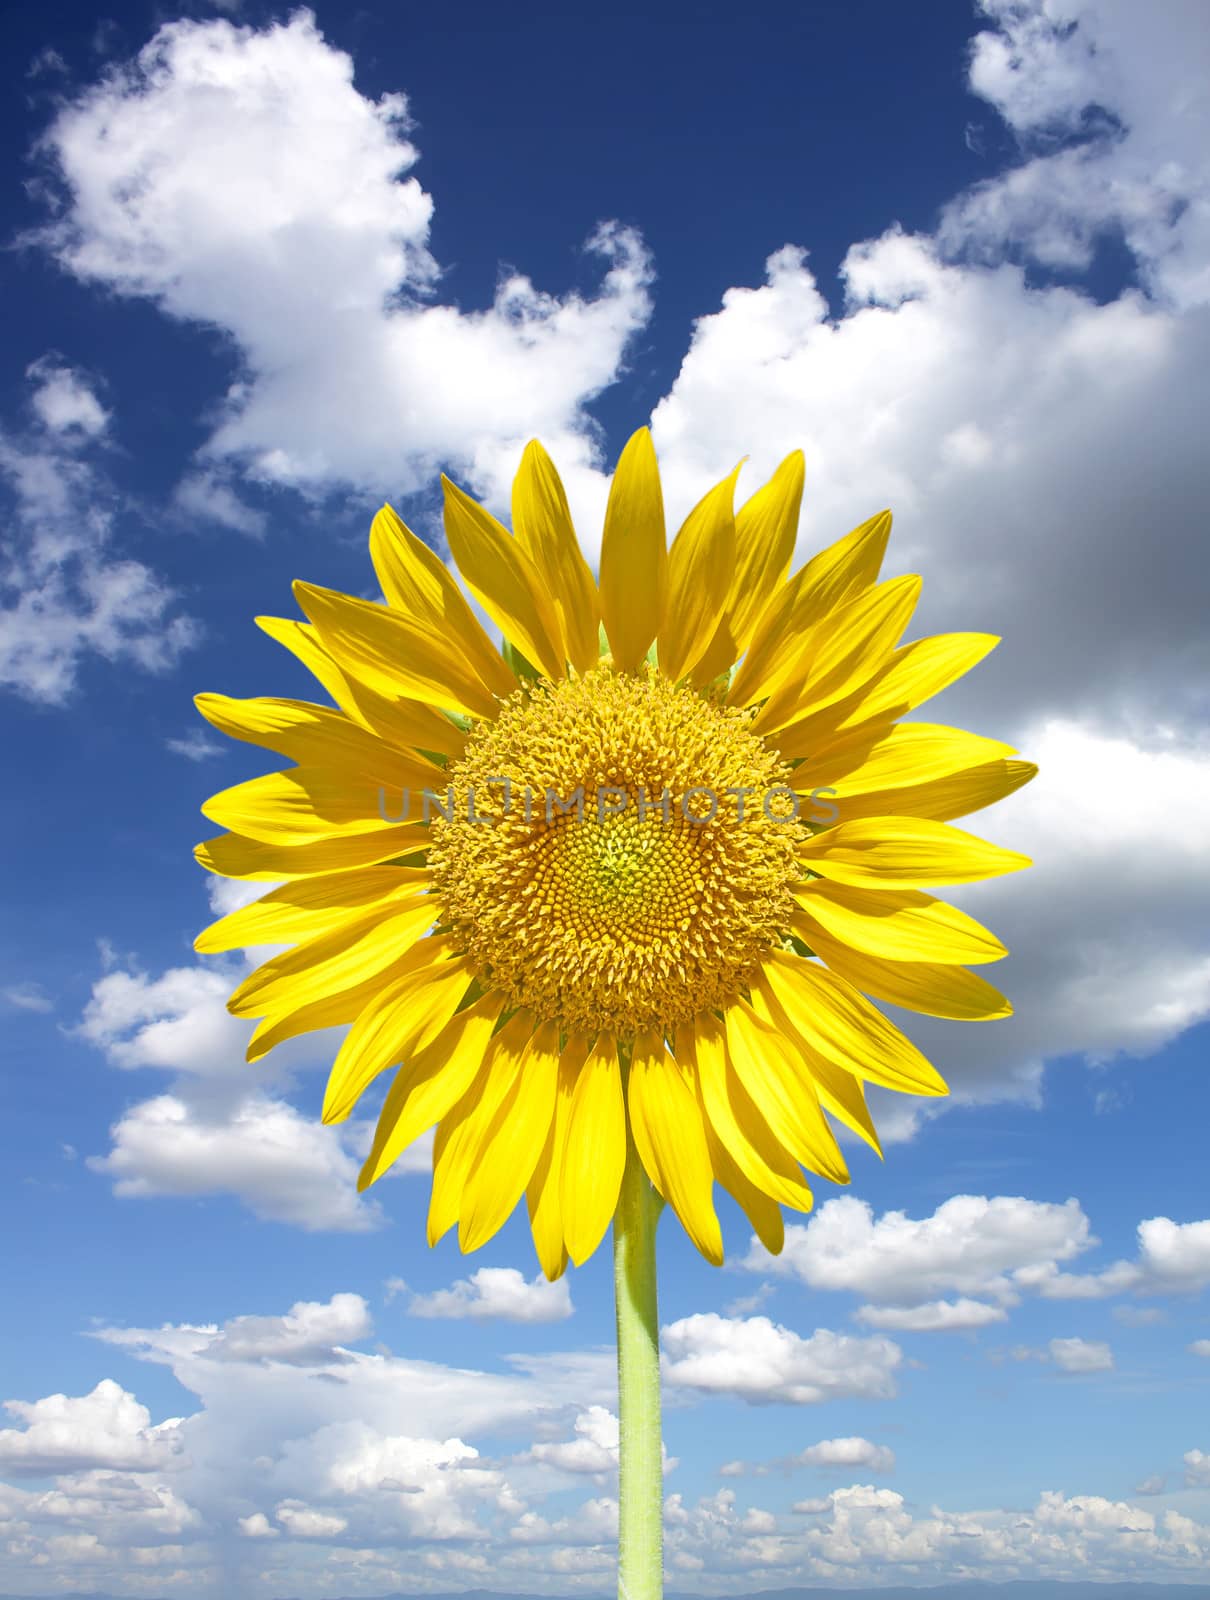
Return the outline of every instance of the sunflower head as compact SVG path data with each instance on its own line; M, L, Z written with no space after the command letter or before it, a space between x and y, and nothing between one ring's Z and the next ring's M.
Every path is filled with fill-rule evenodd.
M230 997L234 1013L258 1018L249 1059L308 1029L350 1024L329 1078L323 1117L342 1121L381 1072L394 1071L361 1182L371 1184L418 1135L435 1128L429 1243L456 1225L463 1250L492 1238L524 1193L540 1264L551 1279L593 1252L612 1218L629 1149L708 1260L723 1260L713 1184L733 1195L770 1251L782 1248L782 1207L811 1208L804 1168L841 1183L849 1178L830 1118L879 1149L863 1084L935 1096L945 1084L867 996L924 1013L975 1020L1007 1015L1008 1001L968 968L1007 953L989 932L927 891L1028 864L948 824L1020 787L1036 770L999 742L903 716L965 672L998 641L983 634L948 634L901 644L921 586L915 577L878 581L890 515L874 516L788 577L803 483L798 451L735 513L735 471L701 498L667 548L659 477L649 433L640 429L624 449L610 487L597 580L580 550L557 471L538 443L527 446L514 486L511 531L445 479L448 546L465 586L503 636L494 646L450 571L388 506L374 519L370 548L384 604L297 584L305 621L260 619L316 676L332 703L199 696L200 711L220 730L274 750L295 765L217 794L202 810L228 831L196 852L210 871L278 884L198 938L203 952L267 943L288 947L255 970Z

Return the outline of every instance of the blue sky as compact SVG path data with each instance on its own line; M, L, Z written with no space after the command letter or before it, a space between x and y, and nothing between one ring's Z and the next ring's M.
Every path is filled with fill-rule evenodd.
M1197 1582L1210 1560L1210 1211L1202 1160L1210 990L1204 415L1210 338L1210 196L1205 179L1210 39L1200 4L1064 0L896 5L837 4L631 9L593 18L558 7L333 8L25 9L9 23L0 467L5 509L0 675L8 763L0 1141L10 1311L0 1330L0 1594L352 1596L492 1587L530 1593L609 1593L614 1548L613 1313L607 1248L553 1290L541 1283L523 1215L473 1258L423 1244L427 1149L360 1200L354 1185L377 1103L337 1129L318 1124L331 1033L245 1066L246 1030L222 1006L241 961L194 956L192 937L227 902L190 859L206 795L265 768L256 751L213 741L192 711L193 693L309 695L303 671L251 625L255 614L292 614L291 579L373 594L365 535L385 497L442 550L435 489L443 470L501 512L524 441L540 436L562 469L586 549L597 550L606 479L629 432L651 423L674 519L747 452L743 491L799 446L808 460L798 559L887 504L896 514L888 571L924 575L920 630L985 629L1005 636L997 654L944 700L945 718L1012 741L1043 769L1037 783L979 819L983 833L1035 857L1034 871L957 895L1006 939L1014 1019L980 1028L900 1018L952 1082L946 1103L871 1096L887 1159L852 1148L850 1188L828 1187L773 1262L724 1199L725 1268L710 1269L668 1217L660 1232L669 1587L702 1593L1050 1576Z

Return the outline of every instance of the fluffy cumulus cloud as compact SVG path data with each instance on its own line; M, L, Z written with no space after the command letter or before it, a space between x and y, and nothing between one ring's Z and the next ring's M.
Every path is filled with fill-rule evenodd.
M895 1464L894 1452L888 1447L874 1444L862 1437L844 1437L822 1441L807 1448L794 1459L797 1464L826 1468L861 1468L881 1473L893 1471Z
M1016 1276L1022 1269L1070 1260L1096 1242L1079 1203L1074 1198L1061 1204L1010 1197L959 1195L947 1200L929 1217L914 1219L894 1210L877 1219L870 1204L851 1195L831 1199L805 1224L788 1226L783 1254L774 1259L753 1250L743 1264L763 1272L796 1277L813 1289L844 1290L877 1303L858 1309L860 1319L887 1326L943 1328L973 1326L990 1319L985 1311L1017 1300ZM914 1313L897 1320L884 1314L887 1307ZM952 1302L936 1298L948 1292L958 1295Z
M7 1405L22 1427L0 1430L0 1476L56 1477L52 1492L0 1485L0 1529L14 1535L0 1561L4 1580L69 1558L64 1539L76 1539L71 1571L98 1581L146 1563L134 1550L172 1545L179 1592L207 1595L223 1587L218 1574L239 1546L266 1550L266 1580L279 1586L307 1573L288 1552L315 1547L338 1564L358 1550L413 1564L446 1545L495 1539L502 1550L517 1549L511 1534L532 1507L510 1482L514 1472L538 1498L567 1485L567 1476L525 1452L502 1457L500 1446L512 1438L528 1444L534 1427L555 1431L586 1408L598 1440L612 1363L551 1354L496 1374L355 1349L374 1333L365 1301L343 1292L324 1302L299 1302L283 1313L241 1315L224 1322L94 1330L102 1346L166 1367L198 1403L192 1415L152 1424L147 1409L110 1379L80 1399L59 1395Z
M1083 1274L1062 1272L1052 1263L1039 1263L1021 1270L1015 1275L1018 1284L1050 1299L1098 1299L1128 1290L1140 1296L1198 1294L1210 1283L1210 1220L1179 1223L1165 1217L1155 1217L1139 1222L1137 1229L1138 1248L1135 1260L1121 1260L1098 1272ZM1146 1308L1138 1308L1134 1315L1146 1314Z
M876 1217L870 1204L851 1195L828 1200L807 1223L789 1225L782 1254L772 1259L755 1241L740 1265L763 1274L796 1278L812 1289L841 1291L868 1298L854 1313L855 1319L871 1327L918 1332L965 1330L1002 1322L1026 1294L1049 1300L1098 1300L1117 1295L1148 1296L1198 1294L1210 1281L1210 1221L1179 1223L1163 1216L1139 1222L1137 1257L1079 1273L1064 1266L1099 1244L1077 1199L1060 1204L1010 1196L957 1195L942 1203L931 1216L914 1219L897 1210Z
M571 1475L588 1474L603 1483L616 1479L619 1456L619 1422L616 1414L604 1406L594 1405L582 1409L574 1418L572 1438L568 1439L537 1439L527 1454L528 1459ZM666 1446L661 1444L663 1470L666 1475L679 1464L678 1459L669 1455Z
M510 1359L511 1372L490 1373L359 1348L374 1332L363 1298L347 1294L211 1323L96 1329L98 1344L165 1367L194 1399L192 1414L155 1423L138 1399L108 1379L79 1399L57 1395L7 1406L22 1426L0 1432L6 1475L54 1476L49 1490L0 1483L0 1577L15 1591L33 1592L40 1572L71 1573L72 1587L138 1593L131 1576L149 1568L148 1591L204 1596L230 1587L236 1571L268 1592L316 1593L318 1571L375 1577L377 1590L405 1568L440 1589L473 1573L510 1592L563 1593L574 1575L605 1582L614 1556L618 1508L607 1487L616 1468L617 1420L608 1407L613 1362L572 1354ZM900 1493L862 1482L862 1475L893 1470L893 1452L860 1436L823 1439L777 1465L842 1479L831 1492L779 1512L725 1487L694 1499L674 1490L665 1501L669 1570L688 1575L708 1570L730 1588L883 1582L928 1583L962 1573L980 1578L1195 1578L1210 1555L1210 1528L1183 1512L1045 1490L1031 1509L958 1511L910 1506ZM800 1400L786 1374L818 1391L884 1393L879 1380L860 1380L860 1369L894 1368L890 1350L820 1345L820 1335L777 1358L766 1325L723 1336L716 1326L688 1319L664 1331L679 1360L693 1347L784 1369L767 1393ZM1206 1456L1194 1447L1183 1458L1191 1488L1206 1480ZM604 1492L584 1498L575 1485L601 1479Z
M573 1437L568 1440L540 1441L535 1443L530 1452L533 1458L569 1473L582 1473L600 1476L617 1470L619 1444L619 1425L617 1415L602 1405L584 1409L575 1419Z
M85 281L152 300L172 316L222 329L236 343L242 364L200 463L186 475L177 496L184 509L250 533L262 524L232 487L231 474L321 493L342 484L401 494L429 484L439 465L457 464L481 491L504 503L520 446L539 433L565 462L575 495L601 510L584 403L616 378L627 340L648 318L650 265L636 234L606 222L586 244L605 271L596 296L549 294L520 272L502 276L492 306L468 313L440 299L440 268L427 247L434 202L410 173L418 157L402 92L370 100L355 88L352 59L326 42L310 12L299 9L288 21L257 30L221 19L165 24L136 58L63 108L41 146L56 174L63 208L40 236L64 267Z
M715 1576L757 1575L765 1587L789 1587L803 1580L827 1586L910 1585L952 1580L954 1573L992 1581L1031 1578L1106 1580L1112 1577L1191 1579L1205 1555L1210 1528L1175 1510L1156 1515L1129 1503L1046 1490L1030 1509L949 1512L938 1506L913 1511L896 1491L856 1482L822 1497L797 1502L785 1518L738 1504L736 1493L727 1487L689 1506L677 1495L666 1501L666 1545L670 1564L687 1571L707 1568Z
M984 184L953 203L942 236L995 255L1011 242L1046 265L1087 269L1098 240L1119 231L1138 262L1149 291L1179 309L1203 305L1210 299L1210 186L1203 156L1210 133L1210 106L1205 91L1210 49L1198 0L1172 0L1158 29L1139 8L1113 0L1047 0L1041 5L1017 5L1014 0L981 0L981 8L993 25L974 40L970 70L971 89L992 104L1017 135L1025 160L1011 173Z
M251 1027L227 1013L226 1000L236 979L226 965L171 968L156 977L123 964L99 977L76 1031L120 1070L157 1069L174 1075L169 1088L128 1106L110 1129L111 1147L104 1155L89 1155L87 1166L112 1180L115 1194L125 1197L233 1195L260 1218L292 1224L306 1230L367 1231L384 1221L380 1204L357 1195L358 1162L372 1130L361 1120L332 1127L300 1112L283 1095L297 1069L332 1060L332 1040L324 1034L286 1045L258 1069L255 1086L249 1082L245 1053ZM234 899L247 887L239 884Z
M1101 1341L1089 1341L1079 1337L1052 1338L1047 1346L1050 1358L1061 1371L1073 1374L1091 1374L1112 1370L1114 1363L1110 1345Z
M3 1407L25 1427L0 1429L0 1472L38 1477L104 1467L143 1470L168 1465L180 1448L179 1419L169 1419L153 1428L148 1410L114 1381L102 1380L89 1395L77 1397L55 1394L31 1403L8 1399Z
M527 1281L519 1270L512 1268L488 1268L484 1267L446 1289L412 1296L408 1309L411 1315L428 1318L456 1318L495 1319L519 1322L547 1322L565 1319L573 1313L568 1280L564 1277L551 1284L541 1273Z
M895 1373L903 1357L898 1346L885 1338L857 1338L820 1329L807 1338L765 1317L729 1318L713 1313L700 1313L676 1321L663 1329L664 1375L669 1384L701 1392L731 1396L755 1403L811 1404L838 1397L889 1398L895 1394Z
M176 610L174 592L148 565L121 555L114 532L124 507L107 474L104 458L110 419L87 376L48 356L27 369L30 421L0 427L0 496L4 501L5 530L0 537L0 686L42 705L61 704L73 694L83 663L92 656L154 672L166 671L197 637L197 625Z

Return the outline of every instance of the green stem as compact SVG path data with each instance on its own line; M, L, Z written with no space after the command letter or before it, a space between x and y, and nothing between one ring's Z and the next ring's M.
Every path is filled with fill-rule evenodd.
M657 1220L664 1204L646 1176L628 1128L626 1165L614 1225L614 1260L619 1396L619 1539L618 1600L663 1600L662 1476L662 1443L655 1241Z

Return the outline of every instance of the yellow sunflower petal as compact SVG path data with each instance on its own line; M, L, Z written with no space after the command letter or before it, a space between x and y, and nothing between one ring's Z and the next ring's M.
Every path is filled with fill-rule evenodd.
M493 991L456 1013L427 1046L414 1052L400 1067L380 1112L371 1151L361 1170L357 1189L364 1190L377 1180L418 1136L440 1121L468 1089L478 1073L505 997Z
M654 1187L675 1211L696 1248L714 1265L722 1265L723 1247L720 1227L712 1202L713 1173L702 1115L694 1092L676 1061L667 1053L662 1039L654 1033L640 1033L635 1037L626 1090L631 1129L637 1153Z
M1019 870L1032 864L1027 856L986 842L957 828L929 819L894 815L845 821L812 837L799 847L798 854L804 865L824 879L861 888L904 889L971 882Z
M207 819L238 834L287 847L336 837L385 833L394 823L424 818L424 788L394 788L388 775L378 779L326 765L322 767L297 767L252 779L217 793L200 807Z
M331 766L407 786L439 786L443 781L442 769L414 752L402 753L339 712L305 702L275 698L237 699L210 693L195 695L195 704L206 721L228 736L270 749L303 766Z
M644 658L661 625L667 600L668 564L663 503L658 467L649 430L637 429L623 449L611 482L604 524L600 568L601 614L615 666L620 670L634 670Z
M320 640L350 681L360 682L387 699L415 699L445 710L476 716L493 716L498 702L494 693L459 649L457 640L410 616L317 586L296 582L294 592L300 606L315 627Z
M827 787L838 799L891 790L914 788L1015 754L1011 745L951 727L929 724L904 723L889 727L882 723L835 740L793 770L792 785L799 793ZM902 809L896 805L886 805L886 814Z
M479 1071L468 1089L438 1124L433 1146L433 1177L426 1231L429 1245L434 1246L457 1221L464 1188L483 1128L488 1125L508 1091L518 1078L535 1028L533 1013L520 1008L491 1039Z
M943 901L918 891L873 891L813 880L792 891L801 910L790 925L811 945L815 928L822 927L827 935L867 955L893 960L975 965L1000 959L1008 953L1006 947L974 918Z
M465 747L465 736L444 713L415 700L402 700L372 691L368 686L344 675L322 645L312 624L291 619L262 616L255 619L262 631L291 651L316 678L344 712L381 737L398 746L459 756Z
M277 881L302 878L370 865L419 850L428 844L430 830L418 823L405 823L370 833L337 836L295 845L278 845L228 832L195 847L194 856L205 869L219 876L256 881Z
M801 1164L841 1185L849 1181L849 1172L834 1135L822 1111L813 1085L776 1030L758 1017L748 1003L738 1000L728 1007L725 1020L728 1056L742 1085L779 1141Z
M444 522L450 549L465 583L507 637L533 665L553 679L565 675L559 620L538 570L520 544L495 518L443 475L442 484L445 495Z
M452 638L473 662L476 672L495 693L506 696L514 687L506 664L485 633L444 562L406 525L391 506L385 504L373 520L370 539L371 556L384 596L393 608L421 619Z
M924 638L896 649L881 669L848 696L802 717L778 732L776 742L784 756L794 759L808 756L822 743L869 723L899 719L960 678L987 655L1000 642L995 635L975 633L951 633Z
M811 1210L812 1196L795 1159L778 1140L741 1083L727 1055L723 1025L712 1013L704 1012L677 1030L677 1051L697 1083L708 1122L749 1183L773 1199L802 1212Z
M703 1116L708 1148L715 1179L741 1206L762 1244L771 1255L779 1255L784 1247L784 1221L778 1203L750 1181L737 1165L731 1154L714 1129L708 1117ZM810 1194L808 1190L808 1203L799 1209L810 1210Z
M669 679L678 680L690 673L709 646L729 596L735 569L734 487L742 462L730 475L707 493L689 514L673 542L668 558L668 598L658 634L658 656L660 669Z
M516 540L534 564L553 601L566 660L581 674L597 663L599 602L595 580L577 541L564 488L553 462L539 442L533 439L526 447L512 489L512 521Z
M746 705L760 696L755 691L786 638L797 635L876 582L891 528L890 513L884 511L862 524L811 559L788 583L776 590L757 620L747 653L737 669L727 698L730 703Z
M263 963L229 996L228 1009L236 1016L256 1016L315 1001L348 990L406 958L436 920L440 908L432 897L423 894L351 915L337 929L305 941Z
M708 683L735 663L745 652L763 610L786 575L793 552L803 487L804 457L800 450L792 452L779 466L772 478L744 503L735 516L736 554L735 570L724 611L707 650L694 667L694 683Z
M976 1021L1002 1018L1013 1014L1010 1002L986 980L960 965L881 960L867 956L828 936L817 926L812 935L811 947L833 973L876 998L919 1013L956 1020ZM929 1092L912 1088L911 1093Z
M751 1000L754 1011L762 1020L775 1027L798 1058L803 1069L809 1074L823 1109L859 1136L881 1157L881 1144L866 1103L862 1086L853 1075L812 1050L803 1037L790 1023L785 1013L765 990L753 985Z
M324 1096L322 1119L325 1124L346 1120L365 1088L383 1071L410 1056L422 1052L446 1027L467 991L473 976L470 964L463 956L449 956L435 961L426 954L423 942L403 955L394 967L391 978L359 1015L342 1044L331 1069Z
M819 813L822 821L843 821L892 813L943 821L965 816L999 801L1029 782L1038 772L1035 764L1020 761L998 760L954 772L948 776L917 784L842 795L826 802L833 809Z
M401 895L424 892L430 877L423 868L373 867L321 875L274 889L256 901L215 921L194 940L195 951L208 954L262 944L288 944L315 937L340 926L352 912L369 904L387 903Z
M780 464L769 481L743 504L736 516L736 566L728 608L729 627L736 646L734 661L747 648L764 608L786 576L794 550L804 482L805 460L802 450L794 450Z
M350 710L348 681L319 641L316 631L310 624L291 618L272 617L267 615L254 618L256 626L292 653L318 681L337 704L346 710Z
M782 651L775 653L757 692L766 698L751 726L764 735L845 698L874 674L904 631L914 611L921 589L921 578L910 575L887 581L854 597L796 638L788 639Z
M530 1180L546 1141L554 1115L559 1061L559 1027L555 1020L541 1024L532 1036L520 1070L491 1119L483 1129L477 1146L471 1156L459 1210L459 1247L464 1253L473 1251L492 1238L515 1209Z
M626 1116L620 1065L613 1034L602 1033L584 1061L574 1093L566 1135L560 1191L560 1206L564 1238L572 1261L578 1266L596 1250L616 1210L626 1158Z
M561 1200L562 1171L572 1099L591 1041L587 1034L572 1034L560 1054L554 1113L544 1146L526 1191L528 1213L537 1256L547 1281L555 1281L565 1271L569 1258L565 1242Z
M812 961L784 952L775 952L765 962L753 987L784 1015L787 1024L816 1057L833 1063L838 1069L895 1091L934 1096L947 1094L947 1086L916 1046L842 977Z
M268 1010L253 1031L247 1047L246 1060L254 1064L283 1042L310 1032L352 1023L381 989L382 979L378 973L358 984L311 1001L286 1003L282 1009ZM437 939L429 939L424 943L436 945Z

